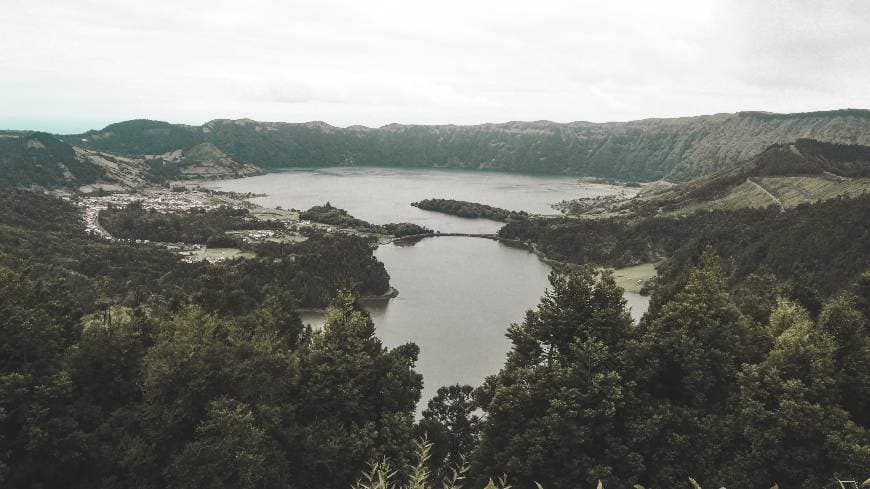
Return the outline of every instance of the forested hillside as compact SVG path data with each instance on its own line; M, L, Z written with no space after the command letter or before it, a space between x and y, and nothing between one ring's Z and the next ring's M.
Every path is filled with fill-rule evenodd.
M147 185L162 185L169 181L185 178L228 178L263 173L258 167L237 162L210 144L201 144L190 147L189 151L153 155L137 152L159 141L166 141L171 146L181 145L188 148L191 137L174 139L160 131L152 140L149 136L151 129L133 133L120 132L131 137L130 143L113 152L106 152L84 149L80 145L86 142L77 137L57 136L42 132L24 131L0 131L0 184L23 187L37 186L49 189L93 189L102 186L110 188L136 188ZM172 130L168 132L191 136L188 131L181 129Z
M104 174L103 170L89 162L81 161L77 158L72 146L47 133L19 131L0 131L0 185L27 186L36 185L46 187L76 186L94 182Z
M24 273L35 280L50 279L62 281L57 287L68 287L93 307L96 301L134 306L144 304L172 304L174 308L190 301L210 312L219 311L236 315L248 314L270 296L270 290L292 295L302 307L324 307L335 296L336 290L343 287L363 295L379 295L389 291L389 276L381 263L375 259L369 241L355 236L314 233L304 242L270 247L263 243L262 257L214 264L182 262L179 255L158 247L131 243L110 243L87 236L78 209L66 201L45 195L0 186L0 266ZM223 229L245 225L236 217L228 216L229 211L193 212L178 216L169 216L143 211L134 206L111 217L110 222L122 232L137 232L154 239L207 239ZM179 220L191 225L189 229L176 229Z
M776 114L753 112L667 119L651 119L627 122L591 123L514 122L473 126L422 126L393 124L379 128L352 127L340 128L319 122L297 124L233 120L215 120L200 126L175 125L162 122L139 120L120 123L73 137L89 148L127 154L162 154L178 149L187 150L206 141L238 161L266 168L334 166L342 165L459 168L534 173L563 174L646 181L664 178L683 181L713 172L749 158L773 144L791 142L801 138L851 144L870 144L870 112L861 110L836 111L793 114Z
M622 218L587 220L567 218L515 220L509 223L498 232L501 237L534 243L540 251L552 258L575 263L605 265L619 267L667 259L660 271L660 280L668 282L694 262L702 249L709 245L726 260L729 283L735 286L742 284L752 273L771 273L784 282L800 278L826 296L840 290L870 265L870 195L856 198L842 198L816 204L804 204L784 213L774 206L760 209L701 211L686 216L648 217L637 219Z
M0 183L75 188L101 179L127 187L181 178L210 178L252 175L264 170L289 167L373 166L454 168L599 177L635 181L667 180L685 181L729 167L754 156L771 145L790 143L802 138L846 144L870 144L870 111L843 110L797 114L740 113L670 119L653 119L615 123L588 123L516 122L470 126L420 126L395 124L377 128L354 126L340 129L321 122L295 124L236 120L214 120L199 127L146 120L125 121L79 135L53 136L43 133L5 131L0 136Z

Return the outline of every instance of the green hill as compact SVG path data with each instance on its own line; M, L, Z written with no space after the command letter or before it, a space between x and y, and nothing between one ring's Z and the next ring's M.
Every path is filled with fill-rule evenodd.
M103 175L103 170L89 162L80 160L71 146L58 138L47 133L19 131L0 131L0 184L23 186L37 185L49 188L80 185L94 182Z
M262 173L261 168L236 161L211 144L192 139L190 131L179 126L149 121L133 121L110 126L112 133L111 144L101 145L99 135L57 136L42 132L24 131L0 131L0 184L15 186L38 186L46 188L63 188L87 191L102 187L108 189L133 188L185 178L229 178Z
M634 210L654 210L658 212L676 212L685 213L700 209L728 209L748 207L760 208L774 205L784 209L792 208L803 203L827 200L839 196L856 196L870 191L870 146L835 144L803 139L793 143L773 145L754 157L732 167L684 184L644 192L623 207Z
M193 127L173 124L165 122L140 119L112 124L100 131L91 131L74 137L78 144L95 149L129 155L158 155L180 149L188 149L204 141Z

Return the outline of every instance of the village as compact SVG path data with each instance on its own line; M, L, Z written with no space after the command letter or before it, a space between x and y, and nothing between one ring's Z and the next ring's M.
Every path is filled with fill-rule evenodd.
M71 199L80 210L87 233L112 242L126 242L162 246L183 256L183 261L190 263L201 261L213 263L240 257L252 257L253 253L236 248L207 247L203 244L150 242L146 240L132 240L114 237L99 222L100 213L110 208L123 208L134 202L140 202L143 209L166 213L183 213L194 209L211 210L223 207L248 209L252 217L258 220L280 222L284 229L258 229L230 231L226 233L238 237L248 244L263 242L297 242L306 240L303 230L316 229L331 233L336 230L335 226L310 222L299 218L300 213L297 209L264 208L245 200L251 196L200 188L174 187L170 189L151 188L133 192L101 193L97 195L86 195Z

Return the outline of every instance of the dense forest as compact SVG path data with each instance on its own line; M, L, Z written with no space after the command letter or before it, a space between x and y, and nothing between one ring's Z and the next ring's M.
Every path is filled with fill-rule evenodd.
M215 120L200 126L189 126L156 121L136 120L112 124L103 129L68 137L89 148L124 154L159 155L179 149L188 150L201 143L209 143L239 162L270 168L324 166L381 166L457 168L552 174L565 174L618 179L624 181L649 181L664 178L674 181L687 181L748 159L772 144L790 142L798 138L811 138L828 142L870 144L870 112L859 110L786 114L753 112L667 119L652 119L624 122L602 123L577 122L562 124L545 121L457 126L388 125L378 128L355 127L339 128L320 122L294 124L235 120Z
M366 233L388 235L402 237L434 233L431 229L412 223L391 223L380 225L373 224L350 215L346 210L335 207L328 202L321 206L314 206L300 214L300 218L314 222L332 225L342 228L352 229Z
M439 212L451 215L468 218L481 218L505 222L514 219L528 217L528 214L524 211L512 211L479 203L449 199L426 199L410 204L423 210Z
M659 282L671 283L691 265L696 263L701 249L710 245L719 256L726 257L725 266L730 287L742 285L752 275L770 273L783 282L797 280L812 284L824 297L841 290L870 264L870 195L854 198L840 198L816 204L804 204L784 213L775 208L702 211L683 217L648 217L637 219L622 218L587 220L569 218L531 219L510 222L499 231L499 236L532 243L549 257L559 260L619 267L667 259L659 271Z

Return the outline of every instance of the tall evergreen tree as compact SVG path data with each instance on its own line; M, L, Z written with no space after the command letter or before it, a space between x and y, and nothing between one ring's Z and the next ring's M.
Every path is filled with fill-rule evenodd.
M326 324L299 352L299 390L298 409L294 416L300 428L293 434L300 446L293 451L292 466L303 468L294 480L299 487L318 487L338 488L347 487L369 461L387 456L401 464L409 459L414 449L413 413L422 388L422 377L413 370L420 348L411 343L392 349L386 349L375 335L375 327L369 315L349 292L340 292L328 310Z
M870 464L870 449L868 433L850 420L849 414L838 405L838 378L836 364L836 342L831 335L817 328L804 309L785 301L773 312L778 323L773 330L778 332L772 349L760 364L745 366L738 377L739 394L732 422L734 429L739 430L741 442L734 451L737 455L730 464L723 464L719 480L729 486L746 487L753 485L777 483L783 487L811 488L822 487L833 477L852 479L864 475Z
M701 259L700 266L690 270L685 285L646 322L642 324L637 342L632 347L632 377L637 384L638 399L628 412L633 443L637 450L645 455L646 470L642 478L646 483L663 487L680 484L688 474L693 474L703 483L723 461L728 450L721 448L732 443L731 434L724 424L728 406L736 394L735 379L743 364L757 362L765 350L765 335L748 320L731 301L725 283L719 259L708 251Z
M842 406L848 411L855 422L866 428L870 428L870 327L865 316L857 306L859 299L849 294L836 297L824 306L819 318L819 328L833 338L835 345L834 359L836 363Z
M166 471L169 486L181 489L284 489L291 486L288 474L288 468L280 445L267 431L247 404L226 400L218 400L210 403L205 418L197 428L193 438L172 461Z
M439 387L436 396L429 400L427 407L422 413L422 417L416 430L432 444L431 464L434 478L441 479L449 471L463 466L479 441L480 422L473 396L474 389L469 385L455 385Z
M631 335L632 322L625 308L625 301L611 274L585 268L571 272L550 274L551 287L536 309L528 312L524 322L511 326L508 333L512 346L505 367L497 375L490 377L476 395L486 415L474 469L482 481L491 475L506 474L516 485L529 485L537 481L549 487L572 487L589 485L600 479L614 482L631 478L638 470L639 457L627 448L622 438L621 411L625 402L625 382L620 372L622 347Z

